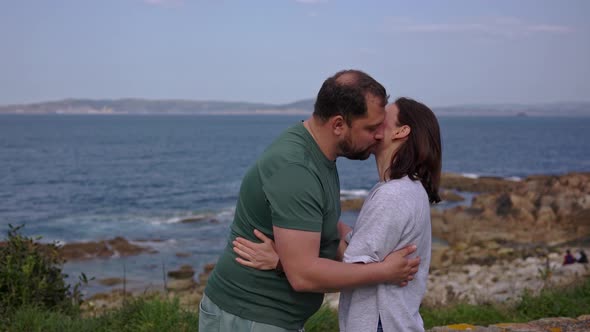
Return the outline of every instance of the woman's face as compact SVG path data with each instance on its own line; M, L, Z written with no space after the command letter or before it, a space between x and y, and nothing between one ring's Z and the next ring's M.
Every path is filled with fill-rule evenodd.
M378 157L383 154L389 152L395 148L394 144L393 144L395 137L396 132L399 128L398 123L398 116L399 110L396 104L393 103L386 106L386 114L385 119L383 125L383 138L380 142L375 149L375 156Z

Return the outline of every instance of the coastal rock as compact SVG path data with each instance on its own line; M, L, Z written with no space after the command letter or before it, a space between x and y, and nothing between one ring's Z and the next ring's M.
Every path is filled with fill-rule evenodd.
M504 217L508 216L511 212L514 205L513 205L510 194L504 193L496 197L495 203L496 209L496 214L499 216Z
M590 321L563 317L555 317L553 318L545 318L525 323L501 323L495 324L485 327L462 323L432 328L427 332L475 331L473 332L563 332L575 332L590 331Z
M111 287L116 285L121 284L125 281L124 280L123 278L114 277L112 278L106 278L98 280L98 282L100 285L107 286Z
M442 238L448 239L449 237L448 233L449 231L449 227L442 216L432 216L431 219L431 227L433 236L443 239Z
M449 256L445 254L448 250L448 246L437 245L433 244L431 252L431 257L430 266L431 270L435 269L439 269L449 265L449 264L445 265L445 261L449 261Z
M364 198L355 198L357 199L352 199L342 200L341 203L341 210L344 211L358 211L361 209L364 202Z
M340 293L326 293L324 297L324 304L335 310L338 310L339 304L339 299Z
M515 208L512 213L513 213L514 218L525 224L533 224L536 220L534 215L530 211L523 208Z
M548 206L542 206L539 210L537 214L537 223L541 225L549 225L555 222L557 218L552 208Z
M545 285L558 286L567 286L590 276L590 267L586 264L575 264L562 266L562 255L555 253L550 254L546 257L533 257L520 258L522 254L515 249L503 246L493 249L464 249L460 252L456 252L451 248L445 249L444 254L452 263L446 266L440 267L431 266L424 302L428 306L446 305L463 301L471 304L492 303L499 303L516 301L523 292L528 289L532 294L537 294ZM474 262L471 252L478 253L484 251L490 258L488 264L464 264L461 262ZM566 247L556 248L561 253L565 251ZM584 250L588 253L588 248L578 248ZM443 260L435 258L431 261ZM434 249L432 257L442 254L435 255ZM491 248L496 246L490 243ZM445 265L441 263L434 263L440 265Z
M444 211L442 220L433 214L432 229L434 235L450 243L461 241L471 245L482 241L500 239L507 242L555 245L590 236L590 218L584 208L590 200L590 193L585 192L590 178L590 173L576 173L559 176L531 176L522 181L509 181L508 185L500 188L496 191L488 191L475 196L470 207L457 206ZM467 183L472 183L474 179L466 178ZM451 176L455 181L459 176ZM570 177L576 178L570 181Z
M577 205L581 207L583 209L590 209L590 194L584 194L584 195L579 197L577 201Z
M95 294L84 301L81 308L85 313L90 313L94 316L121 307L125 301L132 298L134 296L129 292L125 292L119 288L108 293L99 293Z
M570 217L570 222L575 225L586 225L590 224L590 209L584 209L577 212Z
M518 182L503 179L496 177L486 177L472 178L463 176L459 174L449 173L443 173L441 179L441 187L449 189L453 189L461 191L474 192L496 192L506 190L510 191L516 186Z
M179 223L187 223L204 222L215 223L219 223L219 222L215 217L215 215L211 214L199 214L201 215L196 215L188 217L182 218Z
M526 211L530 213L533 213L536 209L535 205L534 205L528 197L516 195L514 194L510 194L510 199L515 209L518 209Z
M94 316L116 308L120 308L126 300L133 298L152 299L178 299L181 306L188 310L194 311L198 310L198 305L201 301L208 277L216 264L206 264L200 276L204 283L198 284L187 274L182 273L189 271L195 273L190 265L183 265L176 271L170 272L183 272L180 274L172 273L173 276L188 277L184 279L172 279L167 282L166 289L157 289L149 291L139 290L134 294L129 292L124 293L119 288L107 293L98 293L85 300L82 305L83 315L88 316ZM119 279L113 278L115 280L119 281Z
M179 301L181 306L195 309L199 307L198 306L203 296L202 292L192 291L190 292L182 293L179 297Z
M216 264L214 263L209 263L211 264L206 264L204 267L204 273L206 274L210 274L213 270L214 269Z
M122 237L117 237L113 239L94 242L74 243L69 243L60 248L62 257L67 260L86 260L96 258L108 258L114 255L118 255L123 257L136 255L144 253L153 253L158 252L151 248L139 246L131 243L126 239Z
M497 195L493 193L485 193L487 194L482 194L475 196L472 202L472 207L486 210L490 210L494 211L497 210Z
M462 196L451 190L443 190L440 192L440 196L443 201L452 202L460 202L465 200L466 199Z
M192 279L195 273L191 266L184 266L177 270L170 271L166 274L170 277L176 279Z
M192 278L190 279L174 279L167 282L166 287L168 290L177 292L186 290L191 289L196 286L196 284Z
M555 197L551 195L543 195L540 199L539 205L542 207L544 206L551 207L555 201Z

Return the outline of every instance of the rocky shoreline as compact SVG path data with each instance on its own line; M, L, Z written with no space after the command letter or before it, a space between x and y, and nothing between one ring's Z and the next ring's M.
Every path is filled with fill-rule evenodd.
M517 300L520 291L527 290L534 294L544 288L575 284L590 275L587 264L574 264L560 267L559 261L560 256L554 253L548 255L550 274L543 276L535 277L537 266L544 263L538 258L529 257L525 260L502 261L490 266L469 265L455 266L448 271L438 270L430 274L427 294L423 302L424 306L437 306L458 303L488 304L493 303L504 303ZM87 316L95 316L120 307L132 297L140 297L146 299L176 299L183 308L189 311L198 312L198 306L203 294L209 276L215 265L209 263L196 279L194 270L189 266L183 266L177 270L168 272L167 276L171 279L166 284L165 289L133 293L118 289L108 293L95 294L82 304L83 314ZM500 323L486 327L467 324L457 324L432 328L430 332L468 331L491 332L517 332L590 331L590 314L576 318L547 318L526 323ZM339 293L330 293L325 296L325 304L337 310ZM497 276L506 276L501 279Z
M450 245L434 244L432 254L431 270L424 305L437 306L461 302L475 304L502 303L514 301L526 290L535 293L544 288L570 285L590 276L590 267L586 264L561 265L564 251L570 248L575 254L580 250L590 251L590 173L571 173L558 176L546 175L528 177L519 181L488 177L474 178L453 174L443 174L441 195L448 202L464 202L461 205L446 209L432 208L432 234ZM83 304L86 314L94 315L119 306L130 296L178 298L181 304L188 309L196 311L209 274L215 265L210 264L196 277L192 266L180 266L176 270L168 272L164 287L132 293L120 286L125 282L120 278L106 278L99 281L102 285L116 288L110 292L94 294ZM110 240L82 243L67 244L61 249L66 260L84 260L154 253L155 249L142 245L140 240L132 241L122 238L115 238ZM342 210L360 210L364 199L352 199L342 201ZM327 304L337 308L337 294L329 294L326 298ZM461 192L474 193L471 203L464 201ZM502 331L497 329L486 329L481 331Z

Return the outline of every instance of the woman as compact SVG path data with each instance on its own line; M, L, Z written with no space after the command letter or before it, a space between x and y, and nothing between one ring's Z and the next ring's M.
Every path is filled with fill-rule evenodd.
M379 181L370 192L360 212L348 245L343 253L343 261L347 263L370 263L382 261L389 253L414 243L418 249L416 254L422 258L413 282L404 287L388 284L382 284L341 291L339 310L340 331L424 331L423 322L419 312L419 307L425 292L429 268L431 247L430 203L440 202L438 191L440 180L442 152L438 121L432 111L423 104L407 98L401 98L388 107L384 127L384 138L374 151L376 159ZM259 268L275 267L279 257L271 249L261 252L261 247L241 238L234 242L236 253L243 257L244 251L257 251L257 258L267 257L267 263ZM272 242L262 234L256 231L257 236L265 243ZM243 264L248 264L242 259L237 260Z

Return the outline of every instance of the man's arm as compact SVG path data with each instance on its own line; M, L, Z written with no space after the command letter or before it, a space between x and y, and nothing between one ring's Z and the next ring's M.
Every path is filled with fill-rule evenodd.
M414 246L391 254L382 262L371 264L348 264L318 257L320 248L320 241L321 233L280 228L281 227L273 227L275 239L275 246L285 273L291 285L296 291L305 292L325 292L347 288L352 288L370 284L387 283L403 283L417 272L419 262L419 258L409 259L403 257L417 250Z

